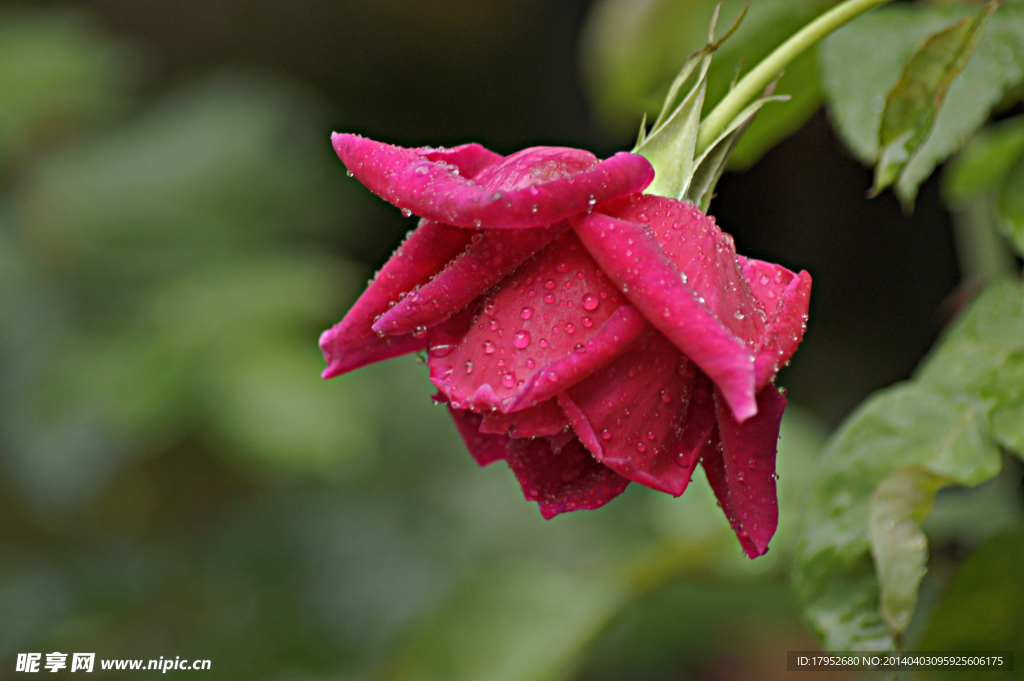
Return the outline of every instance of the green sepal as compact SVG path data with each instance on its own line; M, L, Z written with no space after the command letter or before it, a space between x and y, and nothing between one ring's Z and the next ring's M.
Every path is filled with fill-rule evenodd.
M998 5L991 1L976 16L963 19L932 35L915 51L906 64L899 80L887 95L878 137L879 153L872 195L876 195L897 181L916 153L924 145L931 133L950 87L966 66L977 46L989 17ZM914 198L901 191L901 199L908 208Z
M707 211L717 183L726 168L733 149L759 109L768 101L784 101L790 98L765 96L745 108L706 150L696 157L696 145L700 132L700 121L707 83L706 79L714 51L735 32L747 11L746 5L738 18L722 38L714 41L714 31L718 16L718 7L713 15L707 44L689 56L671 86L659 115L648 134L646 130L646 118L640 129L637 144L633 151L647 158L655 169L655 179L645 193L688 201ZM696 78L687 94L676 104L680 91L696 72Z

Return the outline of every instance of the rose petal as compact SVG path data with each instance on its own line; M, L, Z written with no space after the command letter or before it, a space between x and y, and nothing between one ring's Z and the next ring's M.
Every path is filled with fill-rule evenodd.
M331 138L336 151L351 173L372 191L396 206L437 221L462 227L495 229L533 227L547 225L588 210L598 203L640 191L652 181L654 174L649 162L641 156L623 152L569 177L563 177L508 191L493 191L452 172L446 165L429 161L414 151L377 142L351 134L336 134ZM566 150L575 154L580 150Z
M547 520L563 512L599 508L623 492L629 481L595 460L576 437L556 451L547 438L510 440L506 458L522 488L526 499L539 502L541 515Z
M758 415L742 424L737 423L720 403L717 412L721 452L708 453L702 461L713 489L746 554L751 558L765 554L778 522L778 509L775 476L775 462L779 430L786 399L771 385L758 394Z
M499 412L490 412L485 414L480 428L480 433L506 434L513 438L525 438L551 436L555 435L566 429L569 424L565 414L555 399L549 399L533 407L507 414Z
M563 221L550 226L517 230L488 230L475 234L468 249L457 257L430 281L409 295L374 324L375 331L389 335L411 333L419 327L429 328L442 322L503 279L531 256L552 242L568 228L567 222Z
M630 351L558 397L578 437L598 460L624 477L654 489L678 496L685 491L697 461L699 445L706 440L715 424L709 389L703 389L700 404L692 404L691 393L695 380L694 366L661 333L651 330Z
M638 224L648 225L650 233L666 255L685 276L685 283L703 299L703 304L726 328L752 348L761 336L765 315L745 276L731 236L720 229L712 218L690 203L653 195L636 195L602 208L602 213Z
M381 337L371 329L375 319L389 309L389 305L398 301L400 296L426 281L433 274L440 270L469 244L472 235L464 230L430 221L423 221L388 261L341 321L320 336L320 345L328 365L322 375L325 380L371 363L426 348L426 337L416 338L411 335Z
M659 329L719 387L737 419L742 422L756 413L754 359L752 349L707 308L701 298L684 280L678 268L667 256L647 229L639 224L599 214L592 214L575 223L573 227L586 248L601 267L652 325Z
M505 458L507 445L510 440L507 435L482 433L480 429L483 417L471 411L455 409L449 404L449 411L458 430L471 454L480 466L486 466L495 461Z
M501 155L486 149L480 144L472 143L450 148L421 148L411 150L416 154L433 162L454 165L462 177L472 179L487 167L497 164L503 159Z
M812 282L810 275L805 271L796 274L782 266L753 259L741 259L744 276L750 284L752 291L766 312L767 320L764 330L755 350L756 390L765 387L775 376L780 368L792 357L803 338L808 317L809 301Z
M483 302L481 315L462 333L466 321L448 322L437 327L428 361L433 383L459 408L471 408L480 412L498 410L508 413L538 404L563 390L628 349L646 325L640 315L628 305L581 246L573 233L569 231L506 279L499 290Z

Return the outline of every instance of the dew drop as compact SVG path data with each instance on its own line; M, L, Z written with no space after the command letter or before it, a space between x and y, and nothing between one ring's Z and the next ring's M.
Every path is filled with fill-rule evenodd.
M465 364L465 369L467 374L471 374L473 370L473 362L471 361L466 361Z
M575 326L571 323L567 323L565 326L565 330L567 334L573 334L575 331Z
M584 316L581 321L584 327L587 328L591 328L593 325L593 321L590 317Z
M568 272L569 268L568 264L564 262L560 262L560 263L556 265L556 271L560 273L564 273Z
M402 208L401 211L402 215L407 218L412 216L412 212L411 209L406 208Z
M505 388L510 389L515 386L515 376L511 373L506 373L502 378L502 384Z
M520 314L520 318L524 320L528 320L532 318L534 311L532 307L527 306L522 309Z
M547 348L549 344L547 340L542 338L539 342L539 346L542 348Z
M543 298L545 303L549 304L553 304L555 302L555 298L554 294L550 293L546 293Z
M766 274L762 274L759 279L760 284L763 285L767 285L769 282L769 278Z
M544 288L548 290L553 290L556 286L556 282L552 279L548 279L544 284Z
M600 303L597 297L590 293L588 293L583 296L582 301L582 305L584 309L591 312L597 309Z
M535 362L532 358L528 358L525 363L528 369L532 369L535 368L536 363Z
M603 440L607 441L611 439L612 435L610 431L607 429L605 429L601 431L600 436Z
M513 340L513 345L518 349L522 350L528 347L531 341L531 336L529 332L525 330L521 330L514 335Z
M412 336L415 338L420 339L425 337L427 332L427 327L421 325L416 327L412 333Z
M494 344L490 341L485 341L482 346L484 353L489 355L494 353L495 349Z

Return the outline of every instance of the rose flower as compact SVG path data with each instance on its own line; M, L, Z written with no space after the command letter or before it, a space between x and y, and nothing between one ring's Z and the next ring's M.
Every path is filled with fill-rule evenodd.
M545 519L566 511L601 507L634 482L677 496L683 493L700 463L747 556L763 555L778 523L774 461L780 421L787 400L771 382L803 338L811 281L808 274L736 255L733 240L692 203L641 193L654 180L654 169L643 156L622 152L602 161L584 150L544 147L526 149L504 158L475 144L448 149L405 149L346 134L333 136L334 148L350 172L373 192L421 220L340 323L321 335L329 378L401 354L426 350L430 376L470 451L481 466L505 459L529 500L537 501Z

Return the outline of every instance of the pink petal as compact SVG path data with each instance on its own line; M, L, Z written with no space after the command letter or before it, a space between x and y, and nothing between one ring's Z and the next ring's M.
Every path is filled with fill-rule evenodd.
M768 386L758 394L758 415L742 424L737 423L720 403L717 411L721 453L706 455L703 461L711 485L744 550L751 559L765 553L778 524L778 509L775 478L775 462L780 423L787 400L772 386Z
M623 152L566 177L560 177L509 190L490 190L453 172L446 165L429 161L414 151L377 142L354 135L336 134L331 138L336 151L349 170L372 191L396 206L437 221L462 227L495 229L533 227L547 225L588 210L598 203L640 191L653 180L653 170L648 161L637 155ZM487 171L507 163L517 170L523 159L539 152L528 149L509 157ZM559 150L561 155L576 161L580 150Z
M557 451L547 438L510 440L506 458L522 488L526 499L539 502L542 516L547 520L563 512L599 508L623 492L629 481L596 461L575 437Z
M802 340L806 327L812 281L810 275L805 271L795 274L782 266L753 259L741 259L743 272L754 294L767 314L767 323L755 350L756 386L758 390L764 387L774 378L780 367L790 359Z
M510 440L507 435L481 433L480 428L483 417L468 410L453 409L449 404L449 411L458 430L470 452L480 466L486 466L495 461L505 458L507 445Z
M389 335L411 333L419 327L428 328L437 325L462 308L503 279L531 256L552 242L568 228L567 222L563 221L550 226L517 230L488 230L474 234L469 248L457 257L430 281L409 295L374 324L375 331Z
M371 363L426 348L426 337L415 338L411 334L381 338L371 328L376 318L382 314L405 293L424 282L469 245L471 235L464 230L430 221L421 221L420 225L396 251L341 321L321 335L320 345L328 365L323 374L323 378L331 378Z
M552 398L533 407L507 414L495 411L484 414L480 429L480 433L506 434L513 438L543 437L556 435L567 428L569 423L557 400Z
M709 436L715 421L710 389L705 387L694 402L691 395L695 382L694 367L663 334L650 330L632 350L559 396L559 400L579 438L598 460L624 477L654 489L678 496L685 491L697 462L700 446ZM703 384L709 384L706 378L701 377Z
M480 144L472 143L450 148L423 148L411 150L416 154L432 162L454 165L462 177L469 179L476 177L482 170L498 163L503 159L501 155L486 149Z
M666 255L686 277L686 284L704 299L704 306L736 336L752 347L761 336L765 315L761 304L751 290L741 266L741 257L737 255L733 238L718 227L714 220L690 203L653 195L636 195L601 208L602 213L638 224L648 224L650 233Z
M568 232L513 273L492 296L484 300L478 317L469 324L461 316L437 327L428 361L433 383L459 408L471 408L479 412L498 410L508 414L539 403L557 394L628 349L646 325L638 313L625 303L620 292L613 286L582 247L573 232Z
M756 414L757 407L754 395L754 360L752 343L738 336L705 305L706 301L685 282L679 269L666 255L652 235L643 225L598 214L592 214L573 225L581 241L601 267L653 326L659 329L719 387L737 419L742 421Z

